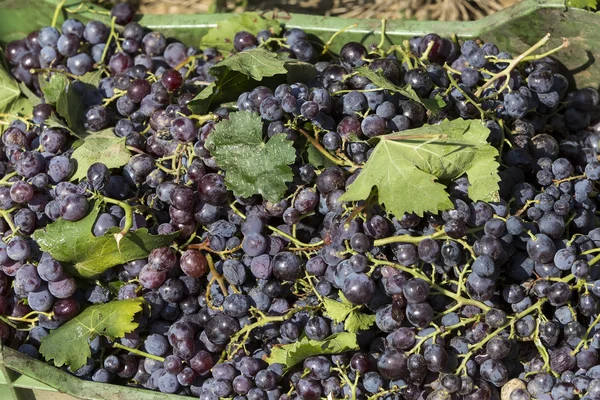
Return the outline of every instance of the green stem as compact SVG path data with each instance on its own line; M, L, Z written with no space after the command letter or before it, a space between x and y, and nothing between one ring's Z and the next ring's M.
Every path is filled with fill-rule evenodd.
M511 61L507 67L500 72L495 74L483 85L475 92L475 97L480 97L482 93L496 81L501 78L505 76L506 81L497 93L501 93L508 85L510 74L517 66L520 63L528 56L536 50L546 44L550 38L550 34L548 33L539 41L523 53Z
M164 362L166 358L147 353L138 349L128 347L121 344L117 342L116 341L113 345L114 348L125 350L133 354L152 359L160 362Z
M460 375L465 368L468 361L473 354L484 347L489 340L496 336L508 327L512 327L517 321L536 310L540 310L547 300L548 299L544 298L520 313L514 316L514 318L504 324L488 335L478 343L474 345L470 348L468 353L463 355L464 358L457 370L457 374Z
M119 200L114 199L95 193L94 197L105 203L117 205L124 209L125 215L125 223L122 231L118 234L123 235L127 234L133 225L133 207L127 203Z
M15 226L11 216L10 217L10 213L6 210L1 210L0 208L0 217L2 217L7 223L9 227L13 234L16 234L18 230L19 229Z
M302 307L295 308L282 315L276 316L267 316L262 313L259 319L253 323L245 326L236 333L230 337L229 349L225 350L221 358L223 361L226 351L230 355L235 354L238 350L242 348L249 337L251 332L256 328L260 327L273 322L283 322L290 318L297 313L303 311L310 311L318 309L319 307L308 306Z
M572 352L571 354L574 356L578 353L582 346L586 343L589 336L591 332L596 325L600 323L600 314L599 314L589 327L583 337L582 337L580 342Z
M114 29L115 27L116 17L112 17L111 22L111 31L102 54L101 59L98 64L98 65L102 65L104 62L110 46L111 42L114 38L118 45L118 41L115 36Z
M451 298L462 305L472 305L477 307L486 312L492 308L483 303L472 299L466 298L440 286L432 281L429 277L414 268L407 267L388 261L381 260L370 257L369 259L372 263L390 266L394 268L399 269L413 276L413 277L423 279L430 285L432 289L447 297Z
M435 331L428 334L420 338L420 339L410 351L406 353L408 356L416 352L419 352L422 345L429 339L441 334L449 333L453 330L455 330L465 326L480 319L480 315L476 315L476 316L462 320L457 324L451 326L447 326L443 328L438 327Z
M381 35L379 45L378 43L377 48L381 50L383 47L385 43L385 39L386 23L387 23L386 19L382 19L381 22Z
M3 185L8 186L13 185L11 184L13 183L8 181L13 177L17 175L17 173L18 172L14 171L6 175L0 179L0 185Z
M52 18L51 26L55 28L61 11L63 8L66 2L66 0L61 0L57 5L54 11L53 20Z
M322 240L318 242L308 244L300 241L292 236L270 225L266 225L267 228L278 235L288 240L293 243L297 246L301 248L308 248L319 247L323 245L324 241ZM246 215L245 215L235 207L235 204L231 203L230 207L235 213L243 219L246 220Z
M326 55L329 50L329 48L333 42L334 39L340 34L350 29L354 28L358 26L356 23L341 29L332 34L332 35L329 39L325 44L322 51L321 55Z
M417 244L426 239L445 240L455 240L444 234L446 233L442 230L429 235L419 236L413 236L406 234L407 235L392 236L387 238L379 239L375 240L373 244L377 247L393 243L408 243ZM479 227L477 228L472 228L467 231L468 234L475 233L480 231L484 228Z
M317 140L305 131L303 129L299 128L299 132L306 137L307 140L322 154L332 162L337 165L340 166L346 166L344 162L336 157L332 155L324 148L321 145Z

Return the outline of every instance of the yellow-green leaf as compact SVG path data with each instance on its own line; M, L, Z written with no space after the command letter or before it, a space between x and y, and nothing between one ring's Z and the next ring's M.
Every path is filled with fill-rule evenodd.
M337 354L358 349L359 347L354 333L344 332L332 335L321 341L310 340L306 336L294 343L273 347L269 356L265 357L265 361L270 364L277 363L284 364L288 369L296 365L311 356L329 354Z
M67 365L74 371L82 367L91 355L90 347L88 341L97 336L104 336L113 340L121 337L137 328L138 323L133 322L134 316L141 311L144 299L136 299L118 300L103 304L88 307L77 316L60 327L54 330L48 335L42 339L39 350L46 360L54 360L54 365L58 367Z
M43 251L50 253L54 259L64 263L71 268L71 272L85 278L94 278L111 267L147 257L150 252L156 248L169 245L178 234L164 235L150 235L147 229L143 228L129 232L122 237L118 244L113 234L119 232L119 228L112 228L105 235L98 237L93 236L92 227L100 211L99 204L91 201L89 214L79 221L71 222L59 219L34 232L33 237Z
M76 167L75 172L70 180L74 181L86 178L88 167L97 162L102 162L110 169L125 166L129 160L131 155L125 144L126 138L120 138L115 136L113 128L99 132L95 132L85 138L83 144L76 148L73 152L71 158L76 161Z
M233 191L236 196L249 197L255 194L259 194L269 201L276 202L282 198L287 189L287 182L291 181L293 177L292 171L289 165L294 163L296 154L292 141L286 139L286 134L276 134L265 143L263 140L261 116L248 112L234 112L229 115L229 120L223 120L215 125L215 129L208 138L206 142L206 147L215 158L216 163L226 172L225 180L228 188Z
M201 46L206 47L213 47L220 50L229 51L234 50L233 41L235 34L241 31L246 31L256 35L259 31L268 29L275 35L279 34L281 30L281 26L277 20L270 19L266 19L254 12L246 12L231 17L225 20L219 22L215 28L211 28L201 40Z
M408 211L421 215L426 212L436 213L453 207L445 186L465 173L470 181L469 196L472 200L499 201L498 187L499 177L497 171L499 166L497 150L486 141L489 131L480 121L457 119L452 121L446 120L437 125L432 125L378 137L379 142L361 172L345 193L340 197L340 201L356 201L366 199L376 187L379 203L384 205L387 211L398 217Z

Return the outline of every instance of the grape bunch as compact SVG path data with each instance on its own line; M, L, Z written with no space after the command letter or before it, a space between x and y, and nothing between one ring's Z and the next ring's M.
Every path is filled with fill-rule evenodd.
M267 399L504 400L600 400L600 228L596 218L600 175L600 95L593 87L574 90L550 52L535 54L549 39L548 35L520 56L502 52L495 44L471 39L460 43L432 33L388 49L349 41L334 55L299 28L242 30L224 40L232 49L189 46L136 23L132 7L120 3L112 8L110 21L66 19L60 27L47 26L7 45L4 52L12 77L40 99L30 115L10 115L0 143L0 342L31 357L50 362L83 379L138 387L203 399L263 400ZM377 141L404 131L424 147L444 136L409 134L431 126L447 127L461 119L486 130L486 145L497 156L488 172L498 177L498 188L487 201L472 198L477 184L468 173L439 179L450 205L426 212L390 212L411 197L427 205L433 194L380 181L369 182L370 195L360 200L343 200L377 157ZM137 298L143 307L132 312L133 328L110 334L98 329L83 340L91 356L59 363L49 344L84 324L91 310L106 310ZM315 73L304 81L243 80L251 86L225 86L220 70L248 52L275 62L308 66ZM235 72L261 67L241 57ZM213 99L203 112L197 104L208 98ZM384 188L395 191L393 201L386 200ZM244 139L253 130L258 138Z

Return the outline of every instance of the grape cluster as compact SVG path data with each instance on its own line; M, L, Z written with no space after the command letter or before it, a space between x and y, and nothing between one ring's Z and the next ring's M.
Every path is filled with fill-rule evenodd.
M108 168L106 160L97 159L77 183L69 180L77 167L72 157L75 138L60 123L51 101L35 105L32 116L15 118L2 134L0 158L0 341L36 359L42 340L91 305L142 297L147 305L136 318L137 330L115 340L99 335L90 339L91 356L83 367L68 372L97 382L125 384L205 399L233 398L237 400L342 398L399 400L494 399L519 400L600 399L600 268L600 230L596 223L599 165L600 96L594 88L572 90L554 59L526 54L514 57L490 43L468 40L461 44L434 34L412 38L405 47L390 51L354 42L344 44L338 57L324 57L302 29L286 29L280 38L267 29L254 34L242 30L231 39L235 53L262 48L314 65L318 75L309 82L255 87L230 104L214 105L208 115L195 115L187 104L214 79L209 69L228 56L212 48L191 47L139 26L129 5L119 3L111 11L113 25L67 19L59 29L48 26L8 45L4 51L13 76L43 98L39 82L61 74L84 93L85 129L91 133L111 128L133 154L123 168ZM353 203L339 201L374 152L370 138L458 118L480 120L490 130L488 142L499 150L501 164L498 202L471 201L466 176L447 183L453 208L437 213L391 215L373 197ZM285 198L273 203L259 196L235 197L204 141L231 112L251 112L261 116L267 139L283 132L295 145L298 154ZM144 228L157 235L177 234L171 246L154 248L147 257L108 269L93 281L80 280L35 241L33 233L56 221L78 222L100 203L101 210L90 232L97 238L120 229L122 235ZM319 343L350 329L327 309L327 300L340 303L373 322L355 330L359 349L333 354L311 354L290 365L267 361L274 350L306 340ZM364 67L380 73L390 84L409 87L422 99L444 100L441 110L433 112L419 102L381 88L360 73ZM312 165L305 156L306 140L332 164ZM78 78L94 70L103 73L98 88L82 84Z

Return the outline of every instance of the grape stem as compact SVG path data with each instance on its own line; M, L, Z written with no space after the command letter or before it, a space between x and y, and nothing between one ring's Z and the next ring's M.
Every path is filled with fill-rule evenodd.
M127 234L133 225L133 207L128 204L128 203L108 197L102 195L98 193L93 193L92 199L98 199L102 202L112 204L119 206L124 209L125 215L125 221L123 229L119 233L115 234L115 239L116 237L118 243L126 233Z
M414 268L403 266L399 264L384 260L380 260L370 256L368 258L372 263L389 266L400 270L409 274L416 278L419 278L425 281L430 285L432 289L447 297L449 297L456 301L462 305L472 305L477 307L486 312L492 308L485 304L476 300L464 297L459 294L446 289L435 283L427 276Z
M544 37L524 52L511 61L507 67L503 70L495 74L483 85L475 92L475 97L480 97L485 90L498 80L504 77L505 81L498 93L500 93L505 90L509 83L510 73L533 52L546 44L550 38L550 33L547 33ZM566 43L568 44L568 40ZM564 47L564 41L563 44Z
M457 370L456 374L460 375L462 371L466 370L466 365L468 361L476 352L484 347L488 341L499 334L508 327L513 328L515 323L522 318L530 314L535 311L539 311L544 304L548 300L545 298L540 300L525 310L518 314L514 316L515 317L498 328L493 332L485 337L478 343L474 345L470 348L468 353L460 356L464 357L464 358Z
M13 234L17 233L18 230L19 229L15 226L9 211L7 210L1 210L0 208L0 217L2 217L7 223Z
M99 62L98 61L98 65L102 65L103 64L109 49L112 40L114 39L118 50L120 50L120 46L118 42L118 37L116 33L115 34L115 29L116 17L112 17L111 22L111 28L110 33L103 51L102 56Z
M206 254L207 264L208 262L209 269L213 277L218 283L224 296L227 296L229 292L228 293L227 287L225 283L225 278L215 269L214 263L210 254ZM232 288L235 293L239 293L239 290L230 282L228 282ZM211 289L207 286L207 292Z
M387 21L384 17L381 21L381 26L380 41L377 46L377 48L381 51L385 43L385 34Z
M386 238L374 240L373 245L376 247L382 246L393 243L408 243L417 244L426 239L445 240L455 240L450 237L442 230L429 235L419 236L403 235L393 236ZM475 233L481 231L484 227L478 227L476 228L472 228L467 231L468 234Z
M253 329L260 327L273 322L283 322L290 318L297 313L303 311L312 311L317 309L320 307L310 306L302 307L295 308L282 315L276 316L268 316L256 309L252 309L258 313L260 318L255 322L245 326L236 333L232 335L228 347L222 354L220 362L227 359L227 352L231 356L241 349L247 341ZM243 336L242 341L238 340Z
M438 335L442 335L443 336L448 334L452 331L465 326L473 322L479 321L482 316L478 314L476 316L462 320L457 324L449 326L442 326L438 327L435 331L428 334L420 338L418 343L408 352L405 354L409 355L420 351L422 345L429 339L433 338Z
M55 8L53 18L51 23L51 27L55 28L60 14L66 2L66 0L61 0L57 5Z
M305 243L300 241L294 237L270 225L266 225L267 228L278 235L288 240L293 243L297 246L302 249L314 249L320 247L324 244L323 240L313 243ZM247 216L235 207L235 203L231 203L230 206L233 212L245 220Z
M591 332L596 326L596 325L600 323L600 313L588 328L585 333L581 340L575 348L571 353L574 356L578 353L581 348L585 345ZM586 347L587 349L587 344Z
M114 348L125 350L129 352L130 353L155 360L160 362L164 362L166 358L147 353L138 349L128 347L121 344L117 342L116 341L113 345Z
M332 35L329 39L325 44L322 51L321 55L326 55L329 50L329 48L332 44L334 39L340 34L350 29L357 27L359 25L356 23L341 29L332 34Z
M56 73L61 74L72 79L79 79L80 77L71 73L59 69L53 68L41 68L35 69L37 68L33 68L28 71L32 74L45 73Z
M299 132L306 137L309 142L322 154L328 159L335 164L339 166L350 166L349 172L353 172L357 169L357 165L349 165L345 162L332 155L324 148L321 145L315 138L302 129L298 128Z

